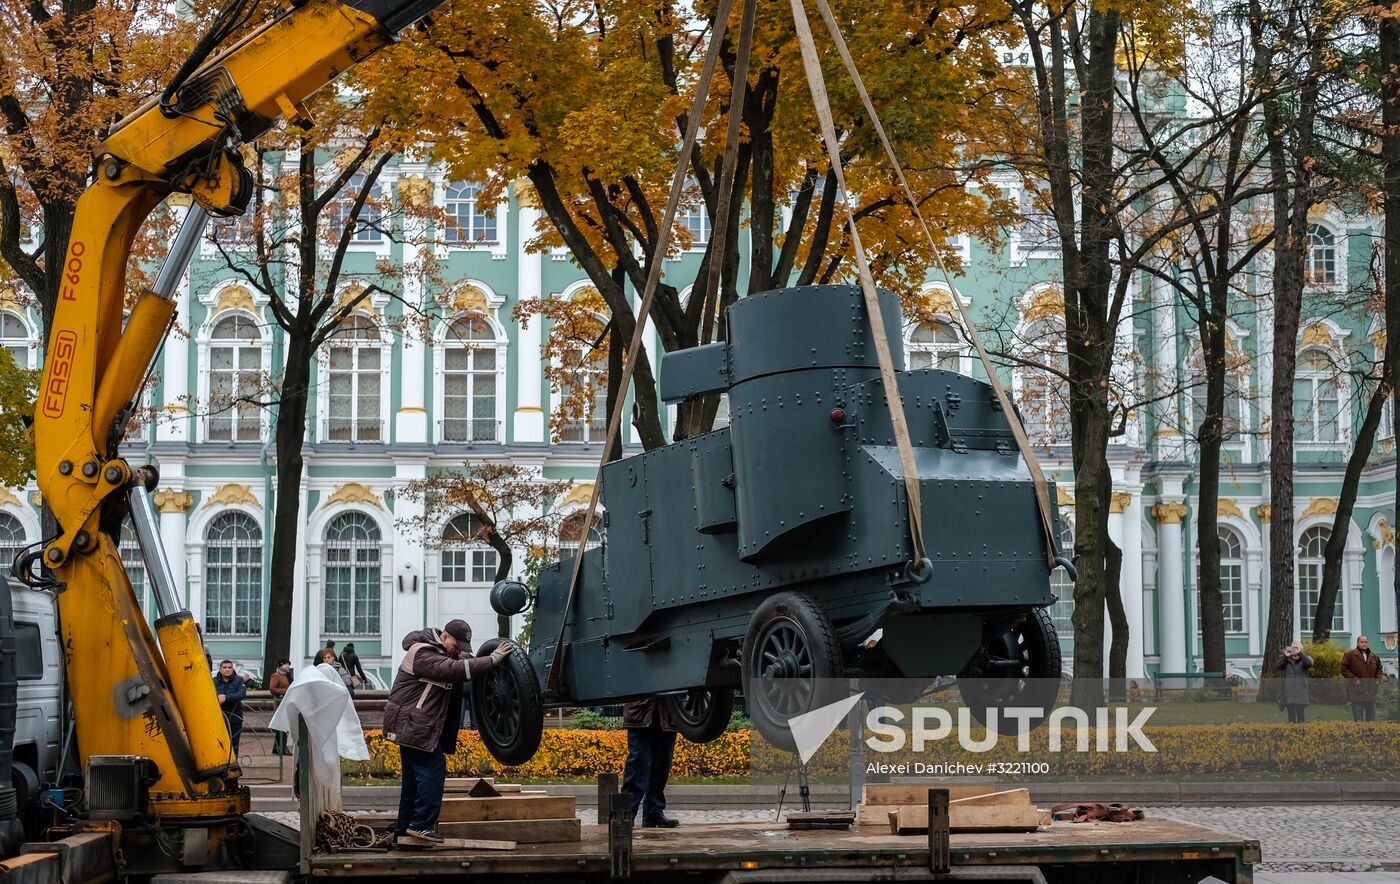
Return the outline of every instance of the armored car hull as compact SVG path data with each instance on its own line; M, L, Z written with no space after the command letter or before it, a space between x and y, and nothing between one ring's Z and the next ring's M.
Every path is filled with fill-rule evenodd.
M728 310L729 342L670 354L663 367L662 398L673 401L721 392L729 395L730 426L607 465L601 477L601 542L585 551L574 602L567 606L572 556L540 573L529 658L542 686L550 681L550 667L559 659L558 689L544 701L556 705L592 705L669 694L692 737L717 735L733 689L744 688L751 716L769 740L784 742L787 718L825 700L819 692L763 691L759 682L848 678L931 680L955 674L982 687L977 703L1010 702L1031 680L1059 678L1059 650L1044 609L1052 602L1049 559L1032 480L989 383L940 369L903 370L898 302L881 292L883 316L914 447L927 561L913 564L904 477L859 288L830 286L775 291L743 299Z

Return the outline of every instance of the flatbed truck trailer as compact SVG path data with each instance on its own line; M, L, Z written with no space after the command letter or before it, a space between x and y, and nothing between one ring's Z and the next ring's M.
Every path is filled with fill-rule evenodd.
M1260 843L1169 818L1151 818L1128 823L1054 823L1035 832L951 834L943 847L922 836L895 836L870 825L843 830L796 830L779 823L687 824L675 829L637 829L629 840L610 836L607 825L584 826L580 842L520 844L511 850L371 850L312 854L306 872L310 879L336 878L370 880L465 876L496 882L525 881L606 882L620 880L708 884L831 884L836 882L929 881L1119 882L1141 884L1193 884L1213 878L1231 884L1253 884L1253 865L1260 861Z

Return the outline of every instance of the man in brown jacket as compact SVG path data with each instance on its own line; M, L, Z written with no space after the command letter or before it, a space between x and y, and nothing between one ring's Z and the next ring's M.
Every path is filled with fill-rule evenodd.
M290 659L283 658L278 661L278 666L268 678L267 689L272 696L276 704L280 704L281 699L285 696L294 678L291 668ZM274 731L273 755L290 755L286 744L286 733L282 731Z
M513 649L509 642L502 642L489 656L471 657L471 628L464 620L453 619L441 631L431 628L411 632L401 641L406 654L397 671L384 709L383 730L385 738L400 747L402 777L400 805L395 825L396 843L440 844L445 838L435 829L441 808L446 775L446 754L455 751L458 731L463 717L464 684L502 662Z
M1347 695L1355 721L1375 721L1378 684L1385 678L1379 657L1369 649L1369 639L1363 635L1357 638L1355 647L1344 654L1339 672L1347 681Z

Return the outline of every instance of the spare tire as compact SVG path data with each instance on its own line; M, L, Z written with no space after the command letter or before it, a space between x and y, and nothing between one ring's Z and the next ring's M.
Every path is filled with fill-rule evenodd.
M527 763L538 750L542 736L544 709L540 685L526 651L517 644L501 663L483 675L470 681L473 717L483 743L493 758L505 765L512 766ZM488 655L500 645L501 638L485 641L477 652L479 656Z
M711 742L721 736L726 730L732 716L734 692L732 688L704 688L667 696L663 699L668 705L669 717L680 735L690 742L698 744Z

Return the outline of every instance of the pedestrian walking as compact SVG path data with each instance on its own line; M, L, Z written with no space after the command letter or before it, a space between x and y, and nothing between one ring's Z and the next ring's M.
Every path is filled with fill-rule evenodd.
M274 710L278 707L293 681L294 677L289 659L284 658L278 661L278 666L268 678L268 689L274 700ZM286 743L286 733L282 731L274 731L273 755L290 755Z
M1351 707L1354 721L1376 721L1376 698L1380 682L1386 679L1379 656L1370 650L1368 637L1362 635L1357 637L1355 647L1344 653L1339 672L1347 681L1347 698Z
M402 772L401 796L395 827L396 844L408 845L441 843L445 838L436 830L446 778L446 755L456 751L457 735L463 718L466 683L502 663L514 647L504 640L487 656L471 657L471 627L463 620L453 619L441 631L430 627L408 633L401 642L406 654L396 673L384 710L383 729L385 739L399 746Z
M669 715L669 705L655 697L626 703L623 708L623 723L628 735L628 754L625 764L621 791L630 795L634 816L640 810L642 827L674 828L680 824L678 820L665 814L666 802L664 792L670 774L677 734Z
M1289 723L1305 723L1305 709L1309 704L1308 670L1313 666L1313 659L1303 651L1300 643L1295 642L1284 651L1275 668L1283 673L1280 700L1280 708L1286 708Z
M240 739L243 726L243 701L247 694L246 682L235 670L234 662L226 659L221 661L213 680L218 700L230 733L231 760L237 764Z
M342 667L351 678L353 688L358 689L368 685L368 679L362 666L353 642L348 642L340 656L340 660Z

